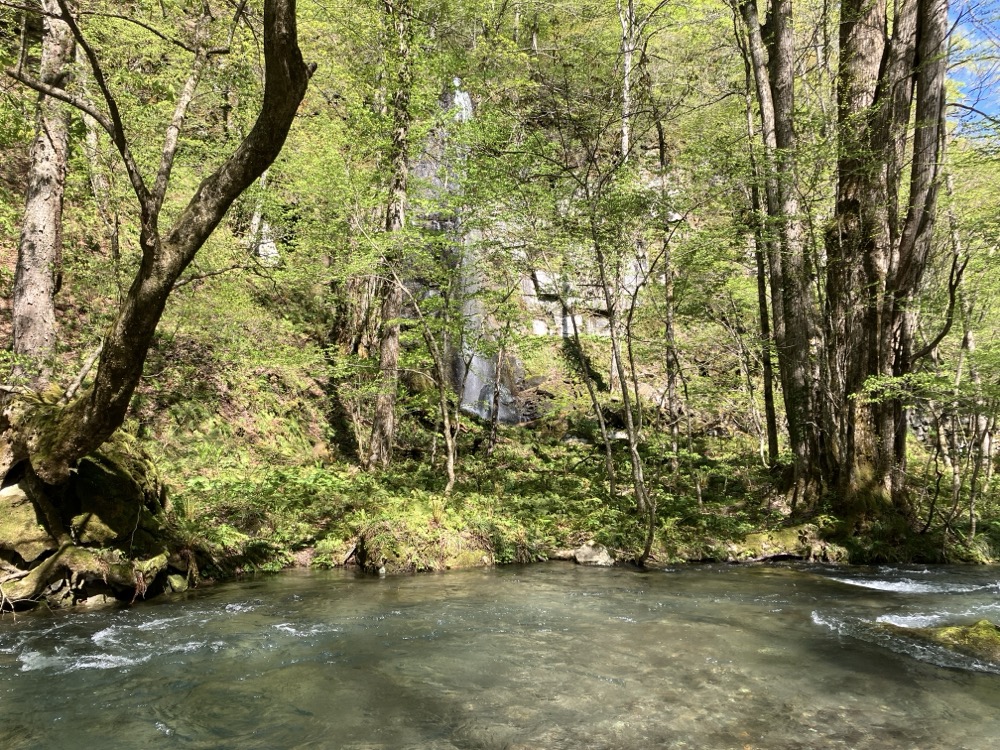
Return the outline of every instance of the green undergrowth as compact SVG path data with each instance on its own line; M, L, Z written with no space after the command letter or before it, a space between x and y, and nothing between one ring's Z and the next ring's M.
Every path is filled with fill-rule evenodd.
M170 513L171 526L183 544L208 556L209 574L225 576L248 571L271 571L299 563L330 567L351 563L372 571L406 572L545 560L558 550L572 548L592 540L608 547L617 559L633 559L643 547L645 524L636 513L627 477L625 446L618 446L620 484L616 497L609 497L600 447L565 432L506 428L493 455L485 456L482 430L474 424L463 434L456 486L447 496L441 457L431 453L401 460L386 471L368 473L347 462L280 466L268 466L235 460L174 484ZM775 516L753 498L751 474L730 455L715 459L699 458L700 493L670 468L651 460L650 489L658 507L653 562L725 558L726 543L774 522Z

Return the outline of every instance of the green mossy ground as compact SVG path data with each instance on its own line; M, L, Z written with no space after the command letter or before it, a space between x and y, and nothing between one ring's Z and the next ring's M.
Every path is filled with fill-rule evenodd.
M600 446L578 435L588 427L557 420L527 428L504 427L497 450L488 458L481 449L485 427L470 423L462 433L457 483L450 496L443 493L445 478L441 457L429 453L404 459L385 472L366 472L347 462L272 468L240 467L192 477L171 495L170 527L176 538L203 556L203 570L216 577L306 563L319 566L357 565L369 571L408 572L539 561L592 539L608 548L619 562L632 560L643 547L645 528L625 487L617 498L608 498ZM767 483L766 473L732 455L700 461L701 497L651 455L647 459L659 511L651 565L692 560L761 560L775 557L831 560L842 559L844 551L823 541L816 525L781 531L782 517L759 491ZM627 474L625 445L617 448L622 476Z

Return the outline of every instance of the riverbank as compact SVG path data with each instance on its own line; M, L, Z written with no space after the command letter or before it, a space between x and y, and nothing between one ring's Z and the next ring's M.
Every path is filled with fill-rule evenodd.
M374 576L594 557L606 563L633 564L644 547L648 525L625 486L610 495L598 446L563 424L556 430L505 428L492 455L478 450L483 428L474 424L462 434L462 455L453 490L446 493L441 460L432 453L402 459L389 470L366 471L346 460L267 466L258 461L201 465L185 453L180 460L162 454L150 458L140 442L123 433L109 445L104 458L89 462L75 475L63 509L64 536L47 529L43 512L19 495L12 500L0 543L8 570L0 584L4 608L128 602L255 573L298 567L354 567ZM775 474L764 470L749 452L732 450L734 443L703 444L691 465L676 470L646 445L649 482L657 510L648 567L690 562L747 562L782 560L867 563L986 562L992 557L993 541L987 532L972 546L957 535L893 528L851 533L842 520L815 511L805 517L792 514L775 486ZM615 455L626 475L624 447ZM594 554L575 554L587 546Z

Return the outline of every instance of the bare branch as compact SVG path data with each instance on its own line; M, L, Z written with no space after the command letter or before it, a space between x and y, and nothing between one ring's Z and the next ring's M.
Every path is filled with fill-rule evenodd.
M60 404L66 404L73 398L81 386L103 350L103 341L91 354L86 361L73 382L60 399Z
M62 89L46 84L31 77L16 69L8 68L6 74L26 86L40 93L62 101L78 109L91 117L105 130L113 137L115 128L109 119L89 102Z
M189 284L209 278L222 275L229 272L243 270L250 271L255 270L255 266L246 264L234 264L227 267L189 276L176 282L173 287L174 291Z
M1000 125L1000 118L990 115L974 107L955 102L949 102L946 106L962 109L973 113L995 125Z
M17 70L9 68L6 71L7 75L28 87L40 93L67 103L90 117L102 127L117 144L115 124L103 113L87 100L56 87L41 82ZM130 150L126 143L124 151L119 150L136 193L142 199L143 194L148 195L138 168L133 158Z
M67 4L67 0L57 0L62 13L62 18L70 28L76 41L84 51L89 62L96 82L107 104L112 127L109 131L111 137L123 159L132 185L145 212L149 202L149 193L141 174L131 154L119 108L106 80L103 70L95 52L82 33Z
M244 16L245 8L248 0L240 0L240 1L235 11L232 23L228 37L228 44L231 46L233 42L240 18Z
M152 199L151 210L154 215L159 212L164 200L179 142L179 135L189 106L193 98L207 60L207 55L202 49L196 55L190 74L178 99L172 119L166 131L160 164L152 192Z
M923 358L932 353L950 331L954 322L957 292L959 287L966 267L969 261L968 255L960 261L958 254L954 254L949 278L948 287L949 300L945 323L935 338L912 356L911 361L916 361Z
M91 16L119 20L139 27L162 40L193 54L197 54L201 50L197 47L192 46L180 39L170 36L151 25L138 19L121 14L90 10L78 10L79 16ZM39 7L34 7L6 0L0 0L0 7L4 7L46 17L62 19L62 15L48 12ZM207 50L209 55L228 53L229 46ZM241 7L245 5L247 0L243 0ZM232 34L228 43L232 44Z
M172 44L193 54L197 54L199 49L191 46L179 39L169 36L150 25L138 19L118 14L96 11L80 11L80 15L87 15L119 20L135 25L145 30L164 41L168 43Z

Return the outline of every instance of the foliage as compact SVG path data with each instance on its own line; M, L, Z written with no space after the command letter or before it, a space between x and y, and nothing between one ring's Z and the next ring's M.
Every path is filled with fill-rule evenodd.
M305 58L319 63L284 153L260 182L242 196L171 295L131 409L129 428L154 453L171 491L171 533L212 560L218 573L277 569L311 554L315 564L340 565L362 540L367 567L424 570L464 564L529 562L594 539L628 560L640 552L646 527L635 513L621 386L615 382L601 272L617 301L624 353L634 364L637 450L656 512L654 560L719 558L727 541L792 521L786 478L792 454L784 434L778 464L764 466L763 365L754 246L757 221L752 200L761 149L747 133L746 73L725 5L636 3L641 15L651 12L631 80L635 111L623 115L624 67L621 20L607 2L434 3L417 1L409 219L396 272L405 286L396 464L378 473L358 468L379 386L377 292L391 249L383 232L393 120L386 100L393 67L381 2L335 0L298 9ZM925 322L919 339L926 344L951 321L951 330L910 374L870 379L855 400L906 406L914 435L907 458L910 516L857 529L835 518L829 498L810 510L824 533L849 539L855 560L986 560L1000 548L1000 500L992 476L995 454L983 454L980 421L996 434L1000 357L994 322L998 305L996 131L988 117L954 130L947 158L954 188L942 201L933 258L913 306ZM73 150L66 196L57 383L69 385L100 340L142 256L128 182L107 136L73 113ZM93 2L84 26L108 73L144 172L154 173L160 155L150 148L172 114L191 56L171 38L189 39L194 27L179 5L136 4L134 16L164 35L107 15ZM183 133L164 219L247 131L260 86L259 7L251 2L228 43L230 13L217 9L212 39L230 51L211 60ZM802 209L815 277L824 274L822 247L835 206L836 112L830 53L818 40L836 38L837 14L813 3L796 15L803 69L797 81ZM28 146L33 132L33 96L7 83L0 93L0 290L7 305L12 289ZM487 456L488 425L461 410L461 359L474 352L491 362L503 351L530 425L501 427L495 451ZM540 295L557 311L590 323L578 339L534 333L532 298ZM445 496L441 402L455 419L458 462L455 488ZM620 486L611 494L603 464L598 416L611 425L611 462ZM475 105L471 122L455 122L455 77ZM969 259L959 296L949 295L949 275L955 255ZM0 65L15 64L17 32L0 41ZM962 70L977 69L978 37L962 49ZM256 250L266 226L278 255L267 260ZM621 125L630 116L633 149L620 154ZM94 94L94 83L79 71L72 90ZM12 10L2 8L0 32L19 27ZM37 65L38 39L31 37L27 63ZM676 382L676 405L667 406L667 382ZM14 372L12 354L4 351L0 371ZM469 265L490 283L470 283Z

